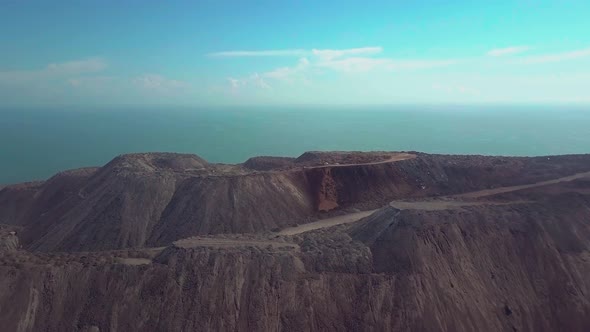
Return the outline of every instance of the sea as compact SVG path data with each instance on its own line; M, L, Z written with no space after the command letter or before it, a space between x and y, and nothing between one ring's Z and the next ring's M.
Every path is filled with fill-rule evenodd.
M590 153L590 106L574 105L398 105L394 106L328 106L230 107L191 108L187 107L102 107L26 108L0 108L0 184L6 184L45 179L62 170L103 165L119 154L135 152L175 152L196 154L211 162L226 163L240 163L252 156L297 156L306 151L325 150L372 151L381 150L404 151L418 151L443 154L464 154L526 156Z

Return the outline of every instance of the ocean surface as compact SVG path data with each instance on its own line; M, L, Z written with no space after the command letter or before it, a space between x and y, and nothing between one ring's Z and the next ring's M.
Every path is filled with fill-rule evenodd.
M78 167L103 165L117 155L132 152L165 151L197 154L212 162L237 163L255 155L297 156L308 150L379 150L420 151L432 153L526 156L559 154L590 153L590 107L575 106L409 106L379 107L288 107L191 109L187 108L131 109L116 108L106 109L69 108L60 110L44 109L0 109L0 185L47 178L59 171Z

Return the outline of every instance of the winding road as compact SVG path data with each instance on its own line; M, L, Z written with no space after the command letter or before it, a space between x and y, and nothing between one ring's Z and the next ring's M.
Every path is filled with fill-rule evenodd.
M328 168L351 167L383 164L396 162L399 161L413 159L417 157L415 154L400 152L402 153L396 153L390 156L390 158L383 160L365 163L341 164L329 164L325 165L307 166L302 167L307 170L308 169Z
M568 176L524 185L513 186L482 190L449 196L444 196L432 199L413 201L393 201L389 205L398 209L431 210L438 210L455 209L467 206L488 205L502 205L522 203L527 203L523 201L510 202L476 201L469 200L505 193L566 182L572 181L583 178L590 178L590 172L584 172ZM198 236L175 241L174 246L182 248L205 247L228 248L246 246L252 246L264 248L296 250L300 247L296 244L282 240L264 239L253 239L241 238L229 239ZM275 236L291 236L307 232L343 224L347 224L355 222L370 215L379 209L357 212L324 219L318 221L287 228L277 232ZM368 163L368 165L379 164L414 158L415 155L401 153L383 161ZM358 166L366 164L344 164L342 165L328 165L314 166L309 168L338 167ZM144 260L130 262L128 263L145 264Z
M522 201L509 203L462 201L456 199L473 199L538 187L577 180L583 178L590 178L590 172L584 172L560 178L530 184L497 188L477 191L430 200L414 201L392 201L389 206L400 209L435 210L443 210L456 208L460 208L465 206L488 205L503 205L519 203L523 203ZM285 228L277 233L279 235L296 235L305 232L333 226L355 222L379 210L375 209L328 218L294 227Z

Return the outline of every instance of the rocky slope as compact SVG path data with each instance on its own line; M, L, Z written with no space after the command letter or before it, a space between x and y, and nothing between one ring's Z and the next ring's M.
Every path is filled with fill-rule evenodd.
M84 251L167 245L175 240L199 234L240 233L264 232L356 209L365 210L381 207L393 199L453 194L482 189L540 181L590 170L590 155L526 158L430 155L419 153L332 153L312 152L295 159L254 158L242 165L211 164L195 155L156 153L119 156L103 167L63 172L44 182L4 187L0 192L0 223L23 226L20 238L24 247L31 250L50 251Z
M310 195L308 179L301 172L288 172L283 174L267 173L244 176L199 177L186 180L177 189L153 230L150 243L154 245L164 245L181 238L197 234L240 233L246 233L262 231L285 227L296 221L301 221L315 213L314 200Z
M153 250L58 254L52 253L5 252L0 254L0 323L9 331L188 331L248 330L315 331L337 330L374 331L589 331L590 324L590 178L512 192L462 203L447 204L448 208L430 209L432 200L419 200L403 209L388 206L355 223L286 237L269 238L253 241L257 237L207 241L203 239Z
M17 230L20 229L16 227L0 225L0 252L5 251L14 251L20 249L19 239L17 235Z
M420 330L507 331L554 331L558 330L583 331L590 327L590 299L587 294L590 289L590 247L588 241L590 234L589 212L577 208L568 213L558 209L526 204L510 207L469 208L465 211L400 211L390 208L352 232L354 238L368 245L372 252L373 271L399 276L396 284L402 291L399 306L404 308L411 318L402 329ZM588 207L588 198L559 197L564 200L576 200Z

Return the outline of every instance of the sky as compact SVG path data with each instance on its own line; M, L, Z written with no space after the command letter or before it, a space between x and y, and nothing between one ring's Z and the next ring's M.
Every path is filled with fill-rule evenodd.
M370 105L423 103L590 103L590 0L384 1L210 1L12 1L2 0L0 8L0 107L56 106L147 105L207 106L214 105Z

